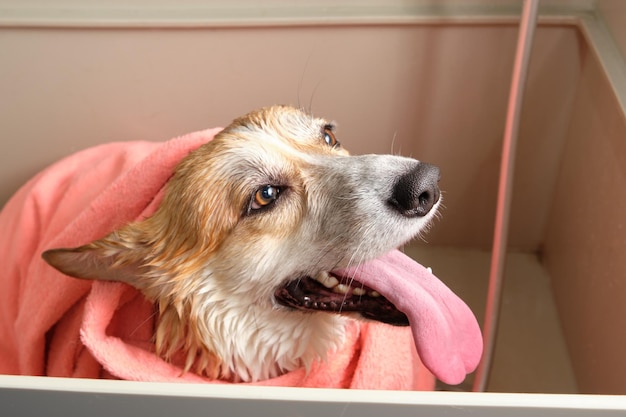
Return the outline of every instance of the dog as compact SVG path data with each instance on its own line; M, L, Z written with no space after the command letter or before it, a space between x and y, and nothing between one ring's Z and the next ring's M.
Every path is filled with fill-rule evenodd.
M55 248L42 253L46 262L66 275L84 279L126 282L141 291L156 307L159 316L155 336L156 353L168 360L179 351L185 352L185 368L215 379L244 382L268 379L311 364L342 343L346 322L355 318L408 326L407 318L377 291L335 271L366 262L402 245L424 232L436 214L441 201L439 168L410 158L391 155L350 155L337 139L335 124L290 106L271 106L241 116L210 141L181 160L169 182L162 203L151 217L125 226L96 241L77 248Z

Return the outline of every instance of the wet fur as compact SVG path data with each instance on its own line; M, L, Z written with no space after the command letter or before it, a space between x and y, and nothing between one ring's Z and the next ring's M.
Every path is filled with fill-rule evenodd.
M152 217L126 226L97 241L75 249L57 249L46 252L43 258L67 275L83 278L125 282L137 288L157 305L159 317L156 333L157 353L167 359L181 351L185 353L185 368L211 377L237 381L253 381L265 379L311 364L342 343L346 316L298 311L276 305L273 292L287 280L364 262L399 246L419 233L431 219L435 210L422 218L408 220L389 209L387 199L397 177L418 162L412 159L387 155L350 156L341 146L329 146L324 139L324 129L330 123L292 107L275 106L256 111L236 120L211 141L193 152L180 163L168 185L163 202ZM256 210L250 205L255 191L267 184L283 187L279 197L269 208Z

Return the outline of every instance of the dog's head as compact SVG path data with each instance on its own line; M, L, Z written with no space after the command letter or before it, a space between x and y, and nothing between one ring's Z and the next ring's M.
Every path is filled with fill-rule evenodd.
M440 201L438 168L409 158L387 155L349 156L336 137L334 124L291 107L278 106L262 109L237 119L209 142L187 156L177 167L159 209L149 218L122 228L101 239L76 249L55 249L43 253L46 261L62 272L78 278L119 281L135 286L159 306L161 318L157 333L157 349L166 356L180 349L188 350L187 368L200 356L200 370L213 376L249 380L267 378L311 361L314 355L322 356L341 335L341 319L334 312L360 316L397 325L408 325L407 317L373 289L333 272L363 263L401 245L420 233L432 218ZM232 344L255 344L253 356L263 356L258 345L288 343L293 345L266 349L283 353L261 359L233 358ZM271 334L258 336L264 327Z

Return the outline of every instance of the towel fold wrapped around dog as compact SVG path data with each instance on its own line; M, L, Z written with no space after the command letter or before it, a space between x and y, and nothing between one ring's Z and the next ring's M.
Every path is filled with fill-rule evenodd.
M154 353L155 308L137 290L122 283L84 281L65 276L44 262L40 256L46 249L78 246L99 238L130 222L151 216L161 200L164 187L178 162L190 152L213 138L220 128L190 134L165 142L124 142L101 145L71 155L38 174L17 192L0 213L0 253L3 258L0 274L0 373L12 374L99 378L107 377L144 381L176 381L222 383L183 370L182 364L176 361L166 362ZM349 325L344 345L307 371L302 369L254 384L261 385L378 389L434 389L434 378L430 370L445 382L458 383L477 365L482 348L478 326L467 306L438 280L424 272L424 268L399 252L394 252L361 267L361 274L377 274L373 281L387 274L417 274L427 291L407 295L407 303L420 302L422 309L407 305L404 310L411 321L412 329L373 323L353 322ZM389 291L406 291L402 284L392 284ZM394 302L402 303L400 294Z

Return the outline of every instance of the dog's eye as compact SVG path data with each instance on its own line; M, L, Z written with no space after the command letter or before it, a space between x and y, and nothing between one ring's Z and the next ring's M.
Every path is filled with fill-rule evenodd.
M250 206L251 210L258 210L267 207L276 201L278 197L281 190L280 187L275 186L271 185L266 185L255 191Z
M326 126L323 130L323 136L325 143L332 147L335 147L339 145L339 143L334 134L331 128L332 127Z

